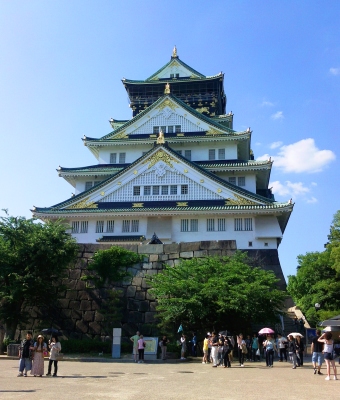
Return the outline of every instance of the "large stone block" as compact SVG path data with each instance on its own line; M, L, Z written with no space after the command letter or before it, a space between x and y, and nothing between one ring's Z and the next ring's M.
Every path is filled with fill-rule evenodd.
M174 265L174 260L168 260L166 263L168 266L173 267Z
M78 320L76 323L76 329L82 333L85 334L88 332L88 324L86 323L82 320Z
M129 312L129 317L128 322L131 323L143 323L144 321L144 314L140 312L136 311L133 311Z
M138 287L138 286L140 287L142 283L142 277L134 277L132 280L132 284ZM144 272L143 275L144 277Z
M146 271L147 275L153 275L157 274L158 271L154 269L150 270L148 270Z
M91 310L92 308L92 304L91 304L92 302L88 300L82 300L80 304L80 308L79 309L83 311Z
M139 303L139 307L138 311L145 312L149 310L149 302L147 301L142 301Z
M86 288L86 283L84 281L80 280L78 280L75 287L78 290L85 290Z
M169 259L169 255L167 254L162 254L160 255L159 256L159 261L167 261Z
M149 258L149 262L154 262L159 260L159 255L157 254L150 254Z
M201 241L200 248L202 250L213 250L220 249L219 243L216 241Z
M101 308L100 303L101 302L93 300L92 303L92 310L99 310Z
M173 243L171 244L164 244L164 253L167 254L174 253L178 253L179 251L179 244L177 243Z
M146 299L149 300L155 300L155 296L152 295L149 289L147 292L146 290Z
M223 251L219 250L215 249L217 250L208 250L209 257L210 256L214 257L221 256L222 252Z
M85 252L83 255L84 259L91 259L92 258L94 253Z
M63 278L65 279L62 279L62 286L63 284L66 288L67 289L75 289L76 287L77 282L76 280L72 280L67 278Z
M76 280L80 278L81 274L81 273L80 269L76 268L78 269L71 269L69 272L69 278L72 280Z
M138 253L141 254L159 254L163 253L163 244L145 244L147 245L142 245L138 246Z
M81 300L90 300L91 298L91 297L88 291L84 290L86 291L82 290L84 291L79 291L78 294L78 299Z
M71 311L71 315L72 319L77 320L77 319L81 319L82 317L82 312L77 309L72 309Z
M149 311L151 312L145 312L145 323L151 324L149 323L155 323L156 321L156 317L157 313L155 312L153 312Z
M138 245L136 244L121 244L119 247L123 248L130 251L137 253L138 251Z
M66 292L66 296L64 296L68 299L74 300L77 299L78 295L78 291L76 290L67 290Z
M95 312L93 311L85 311L83 315L83 320L86 322L92 322L94 319Z
M136 292L136 286L128 286L126 293L126 296L129 297L134 297Z
M137 291L135 295L135 299L138 300L145 300L145 292L143 291Z
M200 243L202 242L184 242L180 243L180 252L182 252L195 251L200 250Z
M218 243L222 251L223 250L235 250L237 249L236 242L235 240L220 240Z
M101 325L97 322L90 322L89 325L89 332L92 333L100 335L101 331Z
M207 257L208 255L208 251L206 250L197 250L199 251L194 251L194 257L199 258Z
M61 308L66 309L69 307L70 300L68 299L59 299L59 303Z
M178 259L179 257L179 252L177 253L170 253L169 255L169 259Z
M192 258L194 255L193 251L189 251L185 252L180 252L180 258Z
M153 263L143 263L143 269L152 269L153 267Z
M71 319L72 317L72 310L70 309L66 309L62 310L62 316L68 319Z
M152 285L148 284L146 279L144 277L142 281L142 286L140 286L144 289L150 288L151 286Z
M95 314L94 320L98 322L100 322L104 320L104 317L100 312L96 311Z
M157 302L153 301L155 302L150 302L150 311L155 312L156 310Z
M152 268L155 269L161 269L163 268L163 264L160 262L153 262L152 264ZM148 270L147 273L149 272Z

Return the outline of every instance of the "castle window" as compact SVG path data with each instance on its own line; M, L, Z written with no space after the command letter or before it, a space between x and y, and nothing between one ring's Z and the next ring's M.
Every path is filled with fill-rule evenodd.
M126 153L119 153L119 162L120 164L125 163L126 157Z
M252 245L253 245L251 241L249 242L248 243L248 247L252 247Z
M191 160L191 150L185 150L184 153L184 157L188 159L189 160Z
M224 160L225 158L225 149L218 149L218 159L220 160Z
M181 232L188 232L189 230L189 220L187 219L181 219Z
M214 231L215 229L215 220L213 219L207 219L207 231Z
M244 230L242 228L242 218L235 218L234 221L234 230L236 231L240 231Z
M158 134L159 132L159 126L153 126L153 134Z
M228 179L229 183L230 183L234 185L236 185L236 177L229 177Z
M190 222L190 231L193 232L197 232L198 230L198 219L191 219Z
M264 245L266 247L268 247L268 242L265 242Z
M182 196L184 193L185 195L188 194L188 185L181 185L181 192Z
M148 196L151 195L151 186L145 186L144 189L144 196Z
M139 230L139 220L132 220L131 223L131 232L138 232Z
M225 231L226 229L226 223L225 218L218 218L217 223L218 221L218 231Z
M181 125L176 125L175 128L175 133L180 133L181 131Z
M244 221L244 230L247 231L251 231L253 230L252 225L252 218L245 218Z
M122 227L122 231L123 233L130 232L130 220L123 220Z
M209 158L207 159L211 160L215 160L215 149L209 149Z
M168 133L174 133L174 127L172 126L168 126Z
M176 78L179 78L179 73L176 73Z
M114 232L114 220L108 220L107 223L107 227L106 232L110 233Z
M172 74L174 73L170 74L170 78L174 78L174 74Z
M72 233L78 233L79 231L79 225L80 225L79 221L73 221L72 224Z
M190 222L189 219L181 219L181 232L187 232L191 231L192 232L197 232L198 230L198 219L190 219Z
M133 189L133 195L136 196L140 196L140 186L134 186Z
M88 231L88 221L81 221L80 226L80 233L87 233Z
M93 186L93 182L85 182L85 191L86 191L92 188Z
M159 195L159 186L153 186L152 189L152 194L155 195Z
M117 153L110 153L110 163L112 164L116 164L117 162Z
M161 186L161 194L164 195L168 195L168 186Z
M245 186L245 177L238 177L238 186Z
M102 233L104 230L104 221L97 221L96 224L96 233Z
M177 195L177 185L171 185L170 188L170 194L173 195Z

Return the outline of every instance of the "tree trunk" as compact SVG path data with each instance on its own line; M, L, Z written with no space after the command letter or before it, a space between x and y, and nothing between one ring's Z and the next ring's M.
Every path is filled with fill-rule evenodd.
M3 343L5 335L5 330L4 326L0 323L0 354L4 354L3 347Z

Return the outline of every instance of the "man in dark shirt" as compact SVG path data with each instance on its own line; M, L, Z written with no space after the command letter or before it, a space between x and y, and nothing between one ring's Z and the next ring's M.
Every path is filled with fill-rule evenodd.
M24 376L26 377L27 376L27 372L31 370L32 366L32 351L34 347L34 343L32 339L32 332L27 332L26 337L26 339L22 340L20 345L19 352L20 363L19 364L19 372L18 377Z
M321 335L321 331L317 330L316 332L317 336L313 338L311 347L312 357L312 361L314 370L314 374L319 373L317 374L322 375L321 370L320 372L323 361L323 352L322 354L323 348L323 344L322 342L318 342L318 340Z

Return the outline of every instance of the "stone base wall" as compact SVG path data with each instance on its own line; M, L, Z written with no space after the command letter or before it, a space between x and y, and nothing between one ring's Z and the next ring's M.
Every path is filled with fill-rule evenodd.
M50 315L41 316L38 311L33 308L29 310L31 321L26 329L39 330L47 320L52 321L53 327L62 330L65 336L71 338L89 338L102 339L109 334L103 327L103 316L100 311L102 304L107 301L107 289L113 289L117 291L122 302L122 315L121 324L124 336L133 334L140 329L144 335L157 335L156 318L156 300L149 292L149 287L146 281L146 276L156 274L163 269L165 264L172 266L177 265L181 259L189 259L195 257L217 256L232 255L236 250L236 241L202 241L181 243L148 245L119 245L126 249L144 255L143 262L132 266L128 270L132 277L118 285L99 289L87 288L85 282L81 280L82 276L87 274L87 268L89 261L97 250L112 247L107 244L87 244L79 245L79 254L74 267L68 271L68 278L63 281L67 288L59 302ZM262 265L264 269L274 271L279 280L280 288L285 289L286 285L279 261L277 250L251 250L247 252L254 266Z

